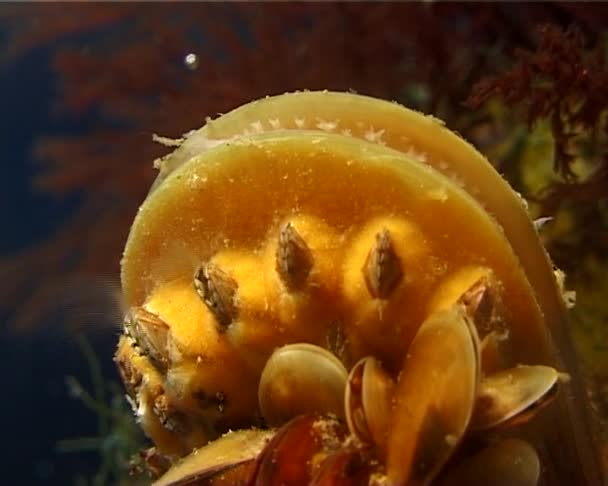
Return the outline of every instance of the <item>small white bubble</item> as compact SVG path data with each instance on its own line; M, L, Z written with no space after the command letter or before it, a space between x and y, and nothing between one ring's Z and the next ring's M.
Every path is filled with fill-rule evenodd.
M188 53L184 58L184 64L187 69L191 70L195 70L198 66L199 62L198 57L196 54L192 53Z

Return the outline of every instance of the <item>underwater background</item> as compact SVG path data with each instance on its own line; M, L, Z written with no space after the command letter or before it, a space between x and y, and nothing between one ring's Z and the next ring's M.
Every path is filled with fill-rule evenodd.
M567 273L566 288L576 291L577 305L572 312L572 334L579 351L593 411L602 427L608 416L608 270L608 5L567 3L441 4L429 3L385 3L232 3L0 4L0 141L2 145L0 204L0 337L3 371L2 430L6 437L2 450L3 484L135 484L128 474L129 464L145 441L134 422L112 361L121 321L119 262L129 226L155 175L151 162L168 149L153 141L153 134L176 138L212 117L259 97L302 89L348 90L395 101L439 117L479 148L529 202L532 215L545 221L541 233L556 265ZM607 434L600 426L597 437L600 450ZM599 452L608 466L608 450Z

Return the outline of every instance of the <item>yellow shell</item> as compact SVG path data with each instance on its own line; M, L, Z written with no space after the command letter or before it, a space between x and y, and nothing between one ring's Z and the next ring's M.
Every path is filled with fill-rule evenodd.
M128 306L142 309L164 322L169 329L163 360L168 369L155 369L144 355L126 344L132 337L122 337L117 359L124 377L127 364L143 377L133 391L146 431L161 450L178 456L230 429L260 424L257 397L260 373L276 347L300 341L328 348L349 367L366 356L375 356L396 380L405 360L405 352L428 315L450 306L481 274L491 280L500 317L480 334L502 329L508 336L499 361L508 367L520 363L555 366L576 375L567 333L563 302L550 264L521 199L479 153L435 118L410 111L396 104L351 94L322 92L289 94L254 102L217 119L193 134L172 154L159 162L160 175L134 221L122 260L122 289ZM595 466L585 447L584 414L564 397L548 416L557 423L548 441L543 430L530 432L548 457L559 449L571 462L565 477L578 478ZM178 417L186 432L167 426L163 413ZM165 403L164 413L155 412L155 402Z

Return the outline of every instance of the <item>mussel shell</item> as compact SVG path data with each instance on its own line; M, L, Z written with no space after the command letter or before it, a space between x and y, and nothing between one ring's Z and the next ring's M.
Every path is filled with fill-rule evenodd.
M478 395L473 416L471 422L471 428L477 430L484 430L494 427L512 425L527 420L556 397L559 387L559 373L553 368L546 366L529 366L521 365L514 368L508 369L483 378L480 383Z
M506 439L488 446L472 456L462 460L444 472L439 482L441 486L535 486L538 482L541 470L539 458L534 448L525 441L517 439Z
M410 347L395 390L395 402L388 439L387 458L387 474L389 484L399 485L411 483L428 484L453 453L466 431L473 409L477 390L480 362L474 326L468 323L464 308L458 304L450 309L433 314L423 323Z
M132 337L144 356L146 356L157 369L162 372L166 371L168 364L168 344L169 326L156 315L141 307L133 307L125 318L125 330L128 335Z
M432 116L426 116L393 103L355 94L321 91L282 94L251 102L207 123L204 127L189 134L182 145L159 163L161 171L153 187L159 187L169 174L196 155L224 142L237 139L248 133L275 131L279 130L284 133L299 129L345 133L353 137L387 146L419 159L464 187L474 198L488 210L502 227L517 255L538 297L541 310L553 327L558 327L560 342L566 329L564 321L563 306L551 271L552 267L534 226L520 197L485 158L468 143L444 126L442 122Z
M152 486L174 486L192 484L223 484L211 482L214 478L229 471L236 466L242 469L231 472L246 476L249 467L248 462L255 459L275 434L274 430L244 429L228 433L216 440L196 450L182 460L155 482Z
M310 413L332 413L340 417L344 415L344 391L348 376L347 370L338 358L324 348L304 343L297 343L278 348L267 361L261 376L258 391L259 404L262 415L269 424L278 426L299 415Z
M378 446L383 453L385 452L387 435L389 429L393 395L395 385L392 379L384 369L376 358L370 356L362 359L354 365L350 373L345 393L345 415L349 429L361 442Z
M341 448L347 435L347 430L343 423L331 416L323 416L316 414L311 414L300 416L290 421L281 428L259 456L255 480L252 486L284 485L307 485L317 472L320 466L327 457Z
M214 469L192 474L169 484L168 486L248 486L254 477L256 469L256 459L250 459L239 463L224 465Z
M369 449L353 448L347 448L334 453L326 458L308 486L356 486L369 484L370 476L379 469L379 463L373 460Z

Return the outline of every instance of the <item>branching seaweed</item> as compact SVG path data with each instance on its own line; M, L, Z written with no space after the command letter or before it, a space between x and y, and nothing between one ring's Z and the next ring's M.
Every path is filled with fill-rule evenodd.
M130 476L132 456L145 445L143 436L139 427L133 419L133 414L124 398L124 392L122 386L103 377L99 361L93 349L85 338L78 337L78 344L85 358L90 373L93 390L91 395L72 375L65 378L71 396L81 401L97 418L97 436L65 439L58 442L57 451L64 453L80 453L86 451L95 451L99 454L100 466L95 476L89 479L82 477L76 479L77 484L96 486L102 486L108 484L131 485L138 484L145 479Z
M608 132L604 118L608 107L608 70L603 44L599 43L595 48L587 50L582 33L575 26L564 30L555 25L547 24L538 28L539 45L535 51L517 50L518 61L515 66L499 75L484 78L475 85L467 102L470 107L477 108L491 97L501 97L506 104L522 106L529 126L544 118L550 120L555 143L554 167L569 183L577 179L573 167L586 141L588 145L604 140ZM605 167L596 171L596 177L604 177Z
M583 244L601 254L608 250L608 241L604 202L608 197L608 66L606 62L606 44L600 34L594 46L589 46L580 30L575 27L563 29L551 23L537 28L538 44L534 50L520 50L516 52L517 61L514 66L497 75L484 78L475 85L466 104L477 110L486 101L497 98L509 106L514 106L521 110L529 126L548 121L553 139L553 165L557 175L540 193L525 195L530 199L540 204L542 213L553 215L565 208L576 210L578 223L573 228L580 237L570 236L578 244ZM551 242L551 252L559 264L575 270L569 262L573 248L563 240Z

